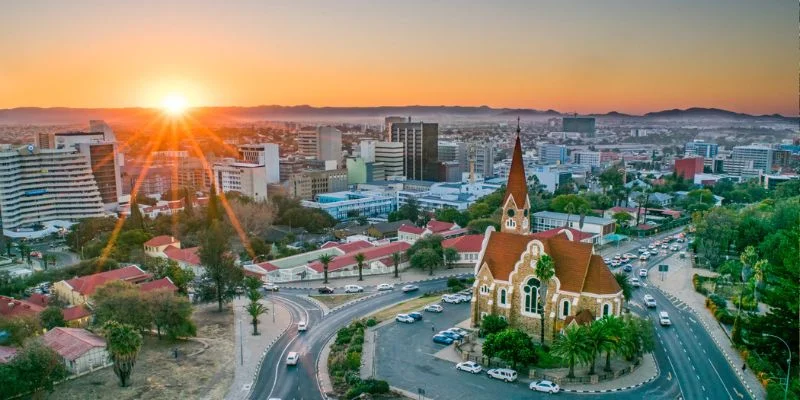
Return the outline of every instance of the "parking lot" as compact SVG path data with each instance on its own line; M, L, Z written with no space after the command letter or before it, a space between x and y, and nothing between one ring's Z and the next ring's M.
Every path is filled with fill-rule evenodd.
M378 378L386 380L392 385L417 394L419 389L424 389L426 398L439 399L455 399L459 398L480 399L528 399L536 395L527 388L527 380L515 383L506 383L489 378L484 372L476 375L455 370L455 364L435 357L434 354L447 346L432 342L432 334L452 327L468 318L470 310L470 303L452 304L439 303L446 309L441 313L423 312L423 320L410 324L393 322L378 329L377 340L375 373Z

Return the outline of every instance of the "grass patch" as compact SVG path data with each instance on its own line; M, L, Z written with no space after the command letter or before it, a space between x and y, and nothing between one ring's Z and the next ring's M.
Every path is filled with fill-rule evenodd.
M421 309L425 306L436 301L436 296L423 296L408 300L372 314L370 316L379 322L394 318L396 314L422 310Z
M320 295L308 295L311 297L319 301L324 304L329 308L333 308L346 303L355 299L368 295L364 293L352 293L350 294L342 294Z

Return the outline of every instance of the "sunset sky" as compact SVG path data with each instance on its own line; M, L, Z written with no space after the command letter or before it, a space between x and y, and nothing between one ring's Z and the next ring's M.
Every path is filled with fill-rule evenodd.
M250 106L264 104L338 106L409 105L487 105L495 107L524 107L582 113L616 111L638 113L669 108L716 107L742 112L798 115L798 0L740 1L735 0L701 1L660 0L528 1L218 1L184 0L97 1L27 0L3 2L0 8L0 108L27 106L105 107L158 106L171 94L183 95L190 106Z

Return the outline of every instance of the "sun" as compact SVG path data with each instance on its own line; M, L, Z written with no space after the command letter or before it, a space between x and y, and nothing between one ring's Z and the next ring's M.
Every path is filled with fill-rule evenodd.
M176 116L183 114L187 108L187 103L186 98L179 94L170 94L163 99L162 104L164 111L171 115Z

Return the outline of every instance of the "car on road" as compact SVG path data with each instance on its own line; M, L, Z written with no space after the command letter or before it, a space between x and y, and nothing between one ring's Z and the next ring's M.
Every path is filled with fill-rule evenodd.
M443 312L444 308L441 305L437 304L432 304L425 307L424 310L428 312L432 312L439 313Z
M299 354L296 352L289 352L286 359L286 364L290 366L297 365L299 361Z
M610 259L612 258L606 257L603 259L606 264L610 264L612 260Z
M561 390L559 386L553 382L546 380L540 380L538 381L534 381L529 384L529 389L536 391L550 393L557 393Z
M407 314L397 314L395 319L397 322L408 323L414 323L416 320L412 317Z
M308 327L307 322L304 321L300 321L298 324L298 331L307 331Z
M659 314L659 321L660 325L665 326L669 326L671 325L671 321L669 316L667 312L662 310Z
M632 287L641 287L641 283L639 279L637 278L633 278L629 280Z
M625 258L632 259L637 257L634 254L630 253L625 253L624 255L623 253L623 258Z
M356 285L346 285L345 288L345 293L357 293L362 292L364 291L363 287Z
M655 244L651 244L647 246L649 250L650 248L651 250L656 248L656 245Z
M472 295L471 290L467 289L467 290L462 291L457 294L459 296L466 302L470 302L472 298Z
M487 371L487 375L492 378L501 380L507 382L511 382L516 381L517 377L517 372L511 369L501 368L497 369L491 369Z
M676 245L671 245L669 249L672 251L676 251L680 248Z
M412 318L416 321L422 320L423 319L423 315L421 313L417 312L410 312L412 313L408 313L408 316Z
M457 363L455 368L458 370L469 372L475 374L479 373L482 371L482 367L478 364L472 361L467 361L465 362Z
M645 253L643 253L639 258L639 260L643 262L648 260L649 258L649 254Z
M661 247L663 249L668 249L669 245L668 247L668 244L664 243L666 244L662 244Z
M622 255L620 254L615 254L613 257L613 259L617 260L621 259Z
M441 297L442 301L446 303L457 304L464 302L465 300L462 296L451 294L446 294Z
M438 332L439 335L443 335L451 338L454 340L459 340L463 339L463 337L457 333L447 330L442 331Z
M263 288L267 291L279 291L279 287L275 284L271 282L266 282L268 283L264 283Z
M617 267L619 266L621 262L618 260L614 260L611 262L611 266L613 267Z
M646 247L640 247L638 250L639 253L642 253L648 250L647 249Z
M639 276L642 277L647 277L648 275L648 270L644 268L640 269L639 270Z
M323 294L332 294L334 293L334 289L326 286L327 287L322 287L318 289L318 293Z
M630 272L632 271L632 267L631 264L627 264L623 266L623 270L626 272Z
M418 286L409 284L402 287L401 290L406 293L415 291L419 290L419 288Z
M385 283L377 285L377 290L379 291L392 290L394 289L394 285L392 284Z
M439 335L437 334L432 337L433 342L441 344L449 345L453 343L455 341L452 338L444 335Z
M651 295L647 294L643 297L645 305L649 308L655 308L656 306L656 301Z

